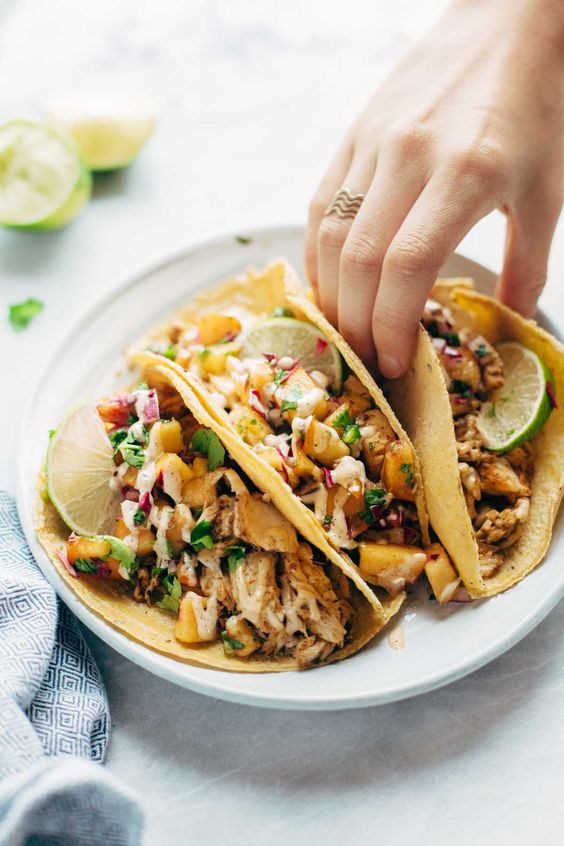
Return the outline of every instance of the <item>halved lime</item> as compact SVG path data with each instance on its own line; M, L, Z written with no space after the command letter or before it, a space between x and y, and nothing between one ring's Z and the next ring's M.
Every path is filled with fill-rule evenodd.
M527 440L531 439L545 424L552 410L552 402L547 390L547 384L553 385L553 377L547 366L536 353L516 342L503 342L496 347L503 361L505 374L503 386L493 393L489 401L483 404L477 419L477 426L482 435L486 449L498 453L505 453Z
M47 489L50 498L62 519L77 534L90 536L112 533L119 510L120 492L112 487L111 482L115 469L113 450L95 405L85 404L70 412L63 420L52 437L49 446L46 465Z
M75 217L90 197L92 184L91 173L84 167L73 141L46 124L19 120L0 125L0 224L12 227L54 229L64 226Z
M85 163L91 170L98 171L112 170L127 166L133 161L153 131L155 120L154 110L151 104L140 95L121 91L85 91L66 92L54 96L47 105L47 112L50 119L72 136Z
M300 365L309 371L316 370L326 375L330 380L329 384L336 393L340 392L343 376L343 360L337 348L326 338L324 334L311 323L289 317L273 317L259 320L248 329L244 338L243 357L260 357L263 353L274 354L281 357L285 356L298 359Z

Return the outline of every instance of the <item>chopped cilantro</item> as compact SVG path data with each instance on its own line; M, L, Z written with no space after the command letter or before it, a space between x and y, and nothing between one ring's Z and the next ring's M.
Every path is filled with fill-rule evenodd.
M482 358L488 355L488 350L484 342L480 342L474 350L475 355L479 358Z
M249 424L254 426L258 425L258 422L256 418L252 418L251 420L250 418Z
M366 491L364 495L364 500L367 507L374 506L383 506L385 503L387 495L386 490L382 488L374 488Z
M145 458L144 451L144 445L138 442L130 430L119 444L118 449L121 453L125 462L133 467L139 467L143 466ZM147 441L148 431L144 426L144 436L145 442Z
M170 344L164 352L164 356L168 359L174 361L176 358L176 348L174 345Z
M270 316L273 318L280 317L294 317L293 311L289 307L281 306L280 307L276 307L273 311Z
M154 603L159 607L176 613L178 611L181 595L181 585L177 578L174 574L167 574L163 580L162 585L166 592L162 599Z
M223 464L225 457L225 450L218 437L211 429L201 428L196 431L193 435L191 445L193 449L208 456L208 470L212 471Z
M449 346L457 347L461 346L460 338L458 333L452 332L440 332L439 337L445 340Z
M365 507L366 505L365 511L359 512L358 517L370 525L374 521L374 517L371 511L371 506L382 507L386 504L387 494L385 489L381 488L374 488L365 491L364 497Z
M230 655L234 650L243 649L245 645L240 641L230 638L227 633L224 631L220 633L223 643L225 654Z
M77 571L82 572L88 574L95 574L97 571L97 566L92 560L84 558L78 558L74 563L74 567Z
M30 322L43 310L44 306L40 300L33 298L28 299L18 304L13 304L9 306L9 320L14 330L19 331L26 329Z
M119 450L119 445L124 441L127 436L128 432L126 428L121 428L107 434L112 446L114 449L114 458Z
M208 349L204 349L199 352L198 356L200 360L200 361L205 362L211 353L212 352Z
M196 552L201 550L203 548L211 549L214 543L212 533L213 527L213 523L207 520L203 520L196 524L196 526L192 529L190 537L190 543Z
M323 519L323 525L326 527L332 526L331 525L333 521L333 515L331 514L326 514Z
M131 426L135 424L139 419L136 415L131 412L129 412L128 417L128 425Z
M284 378L287 374L287 370L279 369L275 372L274 377L274 382L276 386L280 386L281 383Z
M354 424L347 426L342 436L342 439L345 444L351 445L356 443L361 437L360 429L356 423L352 423Z
M471 396L472 390L468 384L458 379L453 379L450 384L449 388L449 392L453 394L457 394L463 397L463 398L467 398Z
M133 516L133 521L136 526L142 525L146 525L147 518L145 512L141 508L137 508Z
M495 402L491 404L491 408L489 409L487 413L488 417L493 418L495 418L497 414L496 406Z
M410 488L414 487L415 482L413 474L413 468L411 463L400 464L400 471L405 475L406 479L406 483Z
M240 244L244 245L248 245L252 243L252 239L250 237L237 234L234 237L235 241Z
M297 409L297 400L284 400L281 404L281 412L284 412Z
M228 555L228 564L229 572L234 572L244 559L246 554L246 550L244 546L240 545L234 545L230 546L227 546L225 551Z
M110 556L118 561L121 566L130 573L136 569L138 565L138 560L129 546L122 540L113 536L100 536L101 538L109 543L111 549Z
M348 406L346 408L337 414L333 421L333 427L337 429L345 429L355 424L355 420L351 416Z
M135 385L132 392L144 391L148 391L149 389L148 384L145 382L141 381Z

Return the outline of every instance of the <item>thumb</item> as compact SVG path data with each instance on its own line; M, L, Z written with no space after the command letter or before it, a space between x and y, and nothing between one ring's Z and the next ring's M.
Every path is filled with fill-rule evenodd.
M536 310L537 303L546 282L548 261L552 240L561 207L559 202L557 207L543 204L541 208L536 204L518 212L508 212L506 243L503 269L496 288L496 296L504 303L527 317L533 316Z

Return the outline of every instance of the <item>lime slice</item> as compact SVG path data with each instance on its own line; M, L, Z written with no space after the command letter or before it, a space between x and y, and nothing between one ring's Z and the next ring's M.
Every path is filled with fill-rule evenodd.
M498 453L505 453L527 440L531 439L545 424L552 410L552 403L547 390L547 384L553 384L552 374L542 360L533 352L517 342L504 342L496 347L504 363L505 377L503 386L494 393L489 401L483 404L477 419L477 426L484 439L484 445L488 450Z
M91 404L85 404L72 411L61 423L51 438L46 461L47 490L51 500L64 522L77 534L90 536L112 533L119 510L120 493L112 487L110 483L115 471L113 450L95 406Z
M155 120L154 109L150 103L138 95L124 92L108 91L65 92L52 98L47 108L49 118L72 136L85 163L93 171L112 170L125 167L133 161L153 131Z
M91 174L83 165L73 142L46 124L19 120L0 125L0 225L13 227L55 229L64 226L75 217L90 197L92 182Z
M341 355L335 346L327 340L324 334L311 323L288 317L264 318L251 326L245 336L242 357L259 357L264 353L274 354L282 357L286 356L300 360L299 364L308 371L316 370L326 375L330 380L329 384L336 393L340 392L343 376L343 363Z

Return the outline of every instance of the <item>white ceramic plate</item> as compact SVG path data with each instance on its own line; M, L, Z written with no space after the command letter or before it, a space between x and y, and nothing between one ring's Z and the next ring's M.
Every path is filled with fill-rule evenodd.
M425 596L412 597L393 625L401 624L406 645L399 652L391 649L388 629L360 653L343 662L308 672L258 675L229 673L198 668L160 655L127 638L84 607L58 575L34 537L32 511L36 478L47 443L47 432L57 424L67 407L88 395L123 386L116 371L123 348L145 328L191 297L192 293L252 264L257 266L282 255L301 269L303 230L298 227L282 227L250 233L251 243L242 244L232 235L191 248L129 279L93 309L69 334L45 370L22 423L18 462L18 505L27 540L43 572L63 600L87 627L126 657L167 680L208 695L261 706L297 709L338 709L367 706L402 699L454 681L492 660L521 639L548 614L564 592L564 530L562 515L554 532L552 546L545 562L523 582L503 595L485 601L440 607ZM443 271L449 275L473 275L481 289L491 291L494 274L460 256L454 256ZM155 312L153 303L161 303Z

